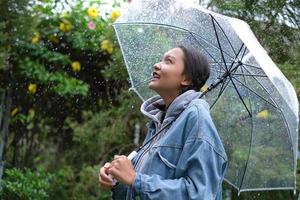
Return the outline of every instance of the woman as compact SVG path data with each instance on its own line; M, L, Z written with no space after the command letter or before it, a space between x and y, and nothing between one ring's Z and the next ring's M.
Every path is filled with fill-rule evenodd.
M151 82L149 84L149 88L160 94L151 98L144 102L141 107L141 112L149 118L148 131L144 143L151 138L151 141L147 143L131 161L125 156L116 156L112 162L106 164L100 169L99 182L103 188L112 189L114 199L133 199L186 200L190 199L205 200L213 200L222 198L222 182L227 164L227 157L223 146L209 113L209 105L203 100L198 97L202 94L198 91L205 83L209 76L210 71L207 60L203 55L191 47L179 46L165 53L161 61L154 65ZM119 183L115 185L111 177L112 175Z

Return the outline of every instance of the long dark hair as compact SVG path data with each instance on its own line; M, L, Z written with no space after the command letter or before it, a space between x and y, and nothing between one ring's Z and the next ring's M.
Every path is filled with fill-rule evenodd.
M198 51L194 48L190 46L188 46L180 45L176 47L180 48L183 51L184 55L184 69L183 74L187 75L191 80L192 81L191 85L182 88L182 93L188 90L192 89L198 91L202 88L209 77L210 75L210 69L208 61L205 55L204 55Z

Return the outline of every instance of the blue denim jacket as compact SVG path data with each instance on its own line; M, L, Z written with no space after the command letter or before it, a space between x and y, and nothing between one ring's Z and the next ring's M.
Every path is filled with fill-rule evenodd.
M164 129L156 138L147 145L136 155L132 161L136 171L136 177L132 187L127 186L120 183L113 188L113 199L118 200L133 199L152 200L156 199L161 200L166 200L170 199L183 200L193 199L202 200L218 200L222 199L222 183L227 165L227 157L222 143L209 113L209 105L202 99L197 98L202 94L193 90L189 90L176 98L170 105L165 114L165 117L161 124L161 118L164 112L158 108L158 104L163 104L163 100L158 96L153 97L144 102L141 107L141 112L149 118L148 129L144 143L159 130Z

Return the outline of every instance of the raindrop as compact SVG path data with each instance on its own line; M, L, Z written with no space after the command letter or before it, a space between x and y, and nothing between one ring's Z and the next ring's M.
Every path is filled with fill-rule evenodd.
M144 33L144 29L143 28L139 28L138 27L137 32L142 33Z

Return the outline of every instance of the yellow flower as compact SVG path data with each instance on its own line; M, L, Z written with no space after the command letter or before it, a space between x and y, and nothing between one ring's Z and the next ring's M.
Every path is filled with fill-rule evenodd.
M18 113L19 109L18 108L14 108L11 112L11 116L13 117L14 116Z
M34 44L35 44L39 42L40 38L38 36L34 36L33 38L32 36L31 43Z
M40 40L40 34L39 33L35 33L33 37L31 39L31 43L34 44L38 43Z
M59 28L62 32L68 32L72 29L72 25L68 20L64 19L63 22L60 23Z
M112 11L111 16L112 21L115 21L121 14L122 13L118 10L116 9Z
M75 72L79 72L81 70L81 66L80 62L76 61L72 62L71 66L73 71Z
M200 90L201 92L205 92L208 88L208 85L206 84L203 86L202 87Z
M99 13L97 8L93 7L89 7L91 8L88 8L87 12L88 16L94 19L98 17Z
M28 115L32 118L34 118L35 114L35 111L32 107L30 110L29 108Z
M28 86L28 92L32 94L35 94L37 89L37 85L32 83L31 82Z
M101 43L101 48L102 50L108 52L106 53L112 54L113 50L113 46L109 40L103 40Z
M261 111L257 114L257 117L263 119L267 119L269 115L268 109L267 111L266 109Z
M52 42L56 44L59 43L59 40L57 36L53 35L51 35L50 37L49 35L49 40Z

